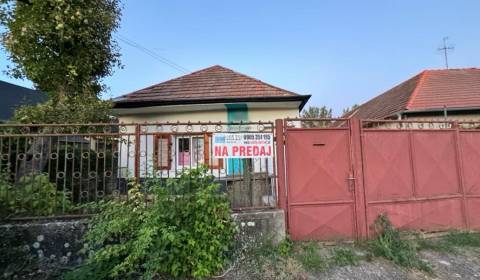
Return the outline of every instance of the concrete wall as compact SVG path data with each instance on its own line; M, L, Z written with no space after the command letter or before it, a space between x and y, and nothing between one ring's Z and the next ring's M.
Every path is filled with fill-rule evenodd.
M36 279L41 275L41 279L51 279L52 275L58 274L59 270L81 264L84 260L84 256L79 254L79 250L83 248L84 244L82 238L87 229L88 220L80 220L47 221L30 221L6 224L0 224L0 278L13 279L13 275L32 273L32 278L20 278L24 279ZM234 213L232 216L238 225L239 231L238 239L242 242L255 242L267 238L275 242L279 242L285 238L285 218L283 210L266 210Z
M283 210L275 209L270 210L256 211L233 213L233 217L239 227L239 238L244 241L249 240L260 241L264 239L271 239L275 244L286 238L286 233L285 214Z
M79 250L83 248L84 244L82 238L87 228L87 220L50 220L18 222L14 223L0 225L0 278L4 277L7 279L12 276L20 273L23 275L27 273L33 273L32 279L40 278L47 279L58 272L59 268L64 267L71 267L80 264L84 261L83 257L79 255Z

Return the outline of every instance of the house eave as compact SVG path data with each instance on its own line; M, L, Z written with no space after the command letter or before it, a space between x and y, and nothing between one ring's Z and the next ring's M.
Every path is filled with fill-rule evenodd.
M272 96L265 97L261 96L261 97L224 98L196 99L168 100L163 101L153 100L141 100L137 101L131 100L122 100L116 99L119 101L114 101L113 109L139 108L146 107L162 106L181 105L198 105L220 103L235 103L258 102L277 102L300 101L299 107L299 111L302 110L305 105L308 101L312 95L298 95L296 96L286 96L270 97Z

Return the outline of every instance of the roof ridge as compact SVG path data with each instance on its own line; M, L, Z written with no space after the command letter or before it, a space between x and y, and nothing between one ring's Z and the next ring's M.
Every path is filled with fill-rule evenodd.
M433 72L448 71L454 71L471 70L480 70L480 68L474 67L468 67L466 68L456 68L440 69L427 69L423 71Z
M229 71L235 74L243 77L260 83L271 88L296 96L301 96L300 94L284 89L277 87L263 81L247 75L236 71L221 65L216 64L184 75L164 81L155 84L150 86L133 91L119 96L114 99L128 98L129 95L137 93L138 94L144 94L138 91L142 91L157 87L157 86L174 81L183 79L190 76L209 71L215 68L218 68Z
M300 95L300 94L284 89L273 85L256 78L250 76L236 71L219 65L216 66L218 66L233 72L234 73L256 81L268 86L276 89L279 90L295 95Z
M420 75L421 75L419 80L417 82L415 88L411 94L410 94L409 98L405 107L405 109L409 109L414 100L418 94L418 93L420 90L420 88L423 84L429 72L429 70L425 70L420 73Z
M197 74L204 71L209 70L212 68L217 67L223 67L219 65L213 65L208 67L191 72L174 78L168 79L164 81L139 89L127 93L119 96L114 99L117 99L122 98L127 96L133 93L137 93L137 92L153 88L161 84L166 83L172 81L178 80L187 76L189 76L193 74Z

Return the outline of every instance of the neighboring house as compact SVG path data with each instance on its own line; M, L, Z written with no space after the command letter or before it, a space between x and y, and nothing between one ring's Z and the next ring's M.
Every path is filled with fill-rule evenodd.
M6 122L12 118L16 109L22 105L31 105L40 103L46 101L46 96L42 92L35 90L30 89L9 83L0 80L0 123Z
M289 117L298 117L300 112L311 95L300 95L271 85L259 80L217 65L148 87L119 97L114 99L114 112L120 123L167 122L173 123L180 122L221 122L228 123L272 121ZM175 176L177 170L203 163L207 164L220 175L231 176L243 174L245 160L235 159L230 159L226 162L212 157L209 144L215 131L214 124L208 129L200 130L198 126L186 130L185 125L177 126L173 132L170 127L163 132L153 135L148 135L141 141L140 146L145 147L144 156L153 159L153 167L170 176ZM133 150L134 141L128 141L130 145L123 145L121 165L125 172L132 173L133 159L127 155ZM253 167L249 167L256 171L272 170L273 161L269 159L267 163L258 163L253 163ZM141 174L151 170L150 166L142 161ZM238 126L223 125L223 131L238 129ZM240 129L248 130L248 125Z
M387 119L430 120L434 121L453 120L465 121L470 120L480 121L480 69L474 68L462 69L426 70L363 104L346 116L364 119Z

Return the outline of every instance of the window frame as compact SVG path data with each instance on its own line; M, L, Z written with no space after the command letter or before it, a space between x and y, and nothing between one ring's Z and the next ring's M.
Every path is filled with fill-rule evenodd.
M178 150L179 140L182 136L190 138L190 144L189 149L193 151L192 147L193 143L193 137L199 137L203 136L204 144L204 162L202 163L207 164L209 169L224 169L224 159L217 159L217 164L213 164L213 158L211 159L210 150L211 152L211 138L213 137L213 133L205 133L199 132L197 133L154 133L154 166L155 170L172 170L172 168L174 157L178 157ZM168 149L168 166L159 166L158 162L159 158L159 139L167 139ZM177 168L182 166L178 166L178 158L175 158L175 164ZM175 154L172 153L172 147L175 143Z
M171 170L172 156L172 151L171 147L172 143L171 137L172 135L168 133L157 133L153 135L154 137L154 169L157 170ZM167 139L167 165L165 166L159 166L159 150L160 146L159 143L159 139Z

